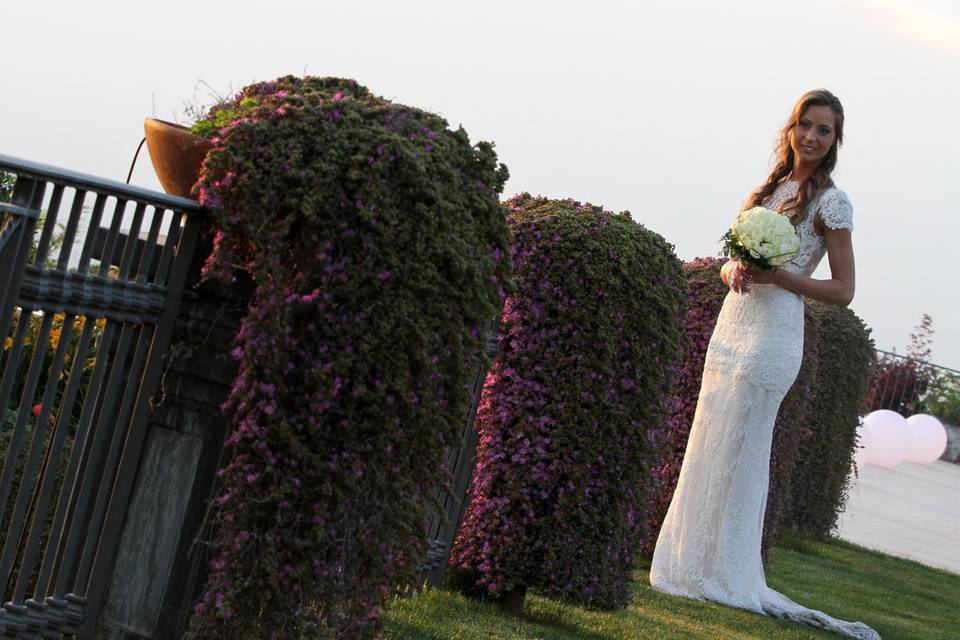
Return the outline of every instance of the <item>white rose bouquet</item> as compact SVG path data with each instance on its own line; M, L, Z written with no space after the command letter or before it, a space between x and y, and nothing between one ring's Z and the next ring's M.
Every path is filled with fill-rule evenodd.
M736 221L721 239L723 243L722 254L737 260L752 270L772 270L792 260L799 252L800 241L795 229L787 217L763 207L758 206L741 212Z

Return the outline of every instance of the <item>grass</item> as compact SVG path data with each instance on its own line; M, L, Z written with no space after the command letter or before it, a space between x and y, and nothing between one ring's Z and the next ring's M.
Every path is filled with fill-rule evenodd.
M468 599L459 594L443 590L426 591L413 598L393 601L386 611L385 639L390 640L665 640L693 639L730 640L786 640L835 639L841 637L802 625L708 603L667 596L651 590L648 583L648 563L638 568L632 602L626 609L611 612L588 610L535 595L527 596L526 621L504 615L495 604ZM875 628L885 640L955 640L960 637L960 576L875 552L838 540L822 542L785 532L766 569L768 584L798 602L842 619L863 621Z

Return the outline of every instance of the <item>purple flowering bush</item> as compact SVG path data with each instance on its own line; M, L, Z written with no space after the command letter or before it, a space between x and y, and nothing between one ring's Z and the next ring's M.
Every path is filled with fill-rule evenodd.
M425 551L427 514L431 498L450 475L441 467L446 448L457 445L470 401L470 382L485 359L485 328L508 292L510 231L498 195L508 174L488 143L471 144L463 129L452 131L439 116L383 100L349 79L287 77L246 87L230 102L211 109L210 120L223 126L202 128L214 143L198 183L200 201L211 211L216 233L205 273L228 279L241 269L252 278L256 291L235 343L239 372L224 408L232 423L213 511L212 561L204 594L196 606L190 635L205 638L370 638L379 634L381 604L413 577Z
M595 206L520 194L507 202L514 234L515 290L507 299L500 329L498 354L484 385L477 416L479 439L470 505L451 554L453 582L469 591L478 591L496 599L531 588L548 595L602 609L626 604L638 544L644 533L644 509L650 487L652 450L661 443L668 415L670 372L676 360L684 280L671 246L660 236L631 220L628 213L613 214Z

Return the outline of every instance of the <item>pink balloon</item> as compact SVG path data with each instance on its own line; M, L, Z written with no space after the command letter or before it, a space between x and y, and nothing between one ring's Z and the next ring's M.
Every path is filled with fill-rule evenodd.
M942 456L947 446L947 436L945 428L935 417L924 414L916 414L906 420L911 432L911 447L906 459L910 461L925 464L932 463Z
M864 428L867 435L868 447L866 453L867 462L876 465L891 468L903 461L911 450L911 431L904 418L898 413L888 410L878 410L870 413L864 419Z

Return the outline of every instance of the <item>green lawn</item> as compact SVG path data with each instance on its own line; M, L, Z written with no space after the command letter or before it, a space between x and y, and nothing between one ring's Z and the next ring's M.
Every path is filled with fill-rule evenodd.
M627 609L613 612L590 611L534 595L527 598L526 622L503 615L495 604L474 601L448 591L432 590L406 600L395 600L386 611L386 640L486 640L490 639L543 640L599 640L750 639L763 640L836 638L840 637L800 625L712 604L666 596L650 589L647 579L648 564L637 570L633 601ZM838 618L863 621L878 630L884 640L955 640L960 638L960 576L875 552L837 540L822 543L786 532L766 571L769 585L808 607L820 609Z

